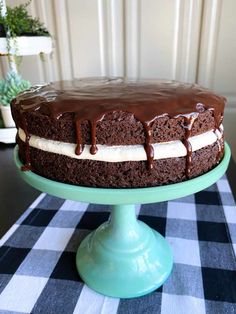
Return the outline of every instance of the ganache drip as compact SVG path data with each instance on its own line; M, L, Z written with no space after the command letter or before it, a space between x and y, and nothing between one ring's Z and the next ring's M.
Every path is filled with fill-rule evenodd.
M21 118L21 123L26 136L25 145L25 163L21 168L22 171L28 171L32 170L30 155L30 147L29 143L30 139L30 134L28 133L27 126L27 121L24 113L23 115L22 113Z
M217 163L220 161L221 155L224 148L224 144L222 136L222 131L220 127L223 121L223 114L219 117L218 118L215 112L214 108L210 108L209 111L211 111L214 117L215 123L215 125L214 132L217 138L218 152L216 159ZM220 134L221 136L218 135Z
M153 147L151 143L152 143L152 130L150 126L150 122L146 122L146 121L142 123L144 128L145 136L145 142L144 147L146 154L147 158L148 168L149 170L153 169L154 151Z
M187 116L179 115L182 116L184 118L184 122L185 134L184 140L182 141L185 147L187 152L186 157L186 167L185 174L188 179L190 174L192 162L192 147L190 142L189 139L191 136L192 132L192 128L195 121L198 117L199 113L195 112Z
M186 176L189 176L192 160L192 149L189 140L194 122L200 113L208 110L213 112L215 123L215 132L217 136L222 121L225 102L225 98L217 95L211 91L194 84L181 83L174 81L131 81L119 78L102 78L98 79L87 79L55 82L41 87L37 86L28 91L22 93L12 102L12 106L16 106L21 116L21 120L20 124L26 135L26 153L24 170L30 170L30 154L29 145L30 135L27 129L25 114L30 111L39 111L43 114L55 119L59 119L64 113L73 113L75 117L75 123L77 143L75 153L79 156L83 151L83 138L81 128L82 121L89 121L90 125L91 143L90 154L96 154L97 150L97 145L96 135L97 123L103 119L104 115L110 112L122 111L132 113L136 119L142 123L145 135L145 139L144 148L147 156L148 168L152 170L154 155L151 123L157 118L166 115L170 118L174 118L183 117L185 124L185 137L183 141L187 151L186 162ZM217 142L219 148L218 159L220 158L223 147L223 141L218 138Z
M77 144L75 151L75 154L79 155L82 154L83 150L82 134L81 129L81 122L78 117L77 117L75 121L76 132Z
M96 129L97 121L92 121L91 123L90 121L91 129L91 145L90 152L93 156L94 155L97 153L98 149L96 145Z

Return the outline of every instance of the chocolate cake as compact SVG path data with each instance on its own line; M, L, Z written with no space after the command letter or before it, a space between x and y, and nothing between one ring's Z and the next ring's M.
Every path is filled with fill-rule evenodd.
M22 171L31 170L40 175L53 180L82 186L116 188L139 187L148 187L184 181L207 172L219 163L224 153L223 128L222 126L225 98L195 84L189 84L172 81L135 81L118 78L96 78L67 81L62 81L40 86L35 86L19 95L12 102L11 107L14 120L18 129L17 142L19 146L19 156L23 164Z

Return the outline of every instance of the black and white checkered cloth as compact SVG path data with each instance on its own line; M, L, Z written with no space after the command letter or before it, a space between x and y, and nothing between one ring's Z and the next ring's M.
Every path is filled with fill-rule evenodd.
M174 263L173 272L163 287L146 296L133 299L119 299L102 296L84 285L76 270L75 261L76 251L81 240L92 230L108 219L109 213L109 206L88 204L59 199L42 193L38 198L0 241L0 313L46 313L115 314L144 314L165 313L169 314L236 313L236 208L227 179L224 177L216 184L201 192L184 198L167 202L138 206L139 219L143 221L166 237L171 245L174 255Z

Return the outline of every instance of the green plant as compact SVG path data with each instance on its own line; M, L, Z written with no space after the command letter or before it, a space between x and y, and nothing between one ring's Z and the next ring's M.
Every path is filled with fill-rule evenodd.
M28 14L27 9L28 5L32 2L30 0L23 4L19 5L12 8L7 5L7 11L6 16L0 16L0 23L3 27L5 32L5 36L14 37L26 35L35 36L50 36L48 31L43 24L37 18L33 18ZM1 7L2 9L2 2L0 2Z
M22 79L22 77L18 74L13 71L9 71L5 79L0 80L0 103L5 106L9 106L12 99L16 97L16 95L25 90L29 88L30 88L31 85L29 81Z
M28 0L26 3L16 6L12 8L7 6L6 9L6 14L2 17L3 8L3 4L2 0L0 0L0 37L6 37L6 45L10 67L13 62L18 69L21 62L21 56L19 56L19 52L17 44L17 36L51 36L44 24L40 22L38 18L33 18L28 14L27 9L32 0ZM12 56L11 53L12 47L14 52ZM43 59L43 56L40 56L41 60Z

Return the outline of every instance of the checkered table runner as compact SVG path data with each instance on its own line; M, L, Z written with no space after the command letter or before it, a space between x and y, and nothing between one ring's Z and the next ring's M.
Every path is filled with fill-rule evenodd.
M76 250L84 237L92 230L108 219L110 207L103 205L95 205L70 201L42 194L38 198L20 218L0 241L0 313L46 313L115 314L144 314L165 313L169 314L236 313L236 208L227 179L224 177L216 184L201 192L187 197L172 201L139 206L135 207L139 218L166 237L172 248L174 255L174 265L172 274L163 287L146 296L133 299L119 299L102 296L84 285L76 270L75 261Z

